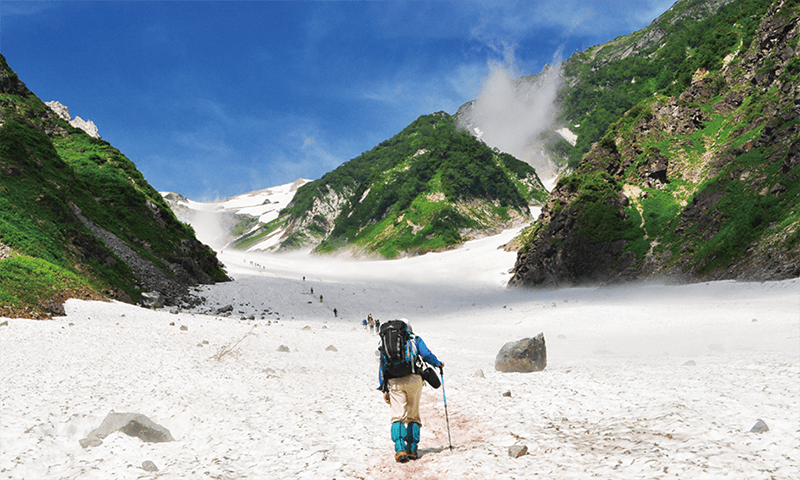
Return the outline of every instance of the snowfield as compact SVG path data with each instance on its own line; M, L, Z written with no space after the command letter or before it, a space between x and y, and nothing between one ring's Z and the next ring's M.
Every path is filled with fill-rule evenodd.
M760 283L720 282L690 285L646 285L531 291L504 288L516 255L496 249L515 234L509 233L472 242L459 250L394 261L346 261L311 256L224 252L221 257L235 281L199 289L208 310L233 305L231 317L185 312L152 311L125 304L69 300L66 317L48 321L10 319L0 330L0 479L454 479L602 478L627 479L800 479L800 280ZM426 386L423 392L421 459L407 464L394 463L388 409L377 390L377 335L364 330L360 321L369 313L382 321L405 316L446 366L444 379L453 449L449 447L442 392ZM112 411L141 413L170 430L176 442L146 443L117 431L97 446L84 449L78 443ZM549 366L542 372L505 374L494 371L494 358L504 343L545 333ZM528 455L511 459L509 446L527 445ZM770 427L766 433L749 433L759 418ZM156 473L143 470L142 463L150 460L160 469ZM240 340L231 353L216 357Z

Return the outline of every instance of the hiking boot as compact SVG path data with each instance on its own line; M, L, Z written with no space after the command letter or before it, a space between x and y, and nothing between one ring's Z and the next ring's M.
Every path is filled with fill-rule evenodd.
M419 424L414 422L408 424L406 431L406 441L405 450L409 459L416 460L418 457L417 449L420 438L420 430L421 428Z
M408 462L409 458L405 451L399 451L401 452L397 452L395 456L395 460L399 463L404 463Z

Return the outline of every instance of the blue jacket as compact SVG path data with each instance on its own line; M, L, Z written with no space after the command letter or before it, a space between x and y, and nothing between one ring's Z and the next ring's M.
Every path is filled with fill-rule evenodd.
M440 367L442 364L434 354L429 349L420 336L413 336L419 354L425 362L435 367ZM384 372L387 365L386 361L383 355L381 355L379 370L379 386L376 390L383 390L384 384Z

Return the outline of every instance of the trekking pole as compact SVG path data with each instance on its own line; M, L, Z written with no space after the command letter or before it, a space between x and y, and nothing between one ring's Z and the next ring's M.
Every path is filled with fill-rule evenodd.
M442 382L442 388L446 421L448 436L449 447L450 451L453 451L453 447L451 439L449 421L446 398L444 382L443 367L440 367L440 371Z

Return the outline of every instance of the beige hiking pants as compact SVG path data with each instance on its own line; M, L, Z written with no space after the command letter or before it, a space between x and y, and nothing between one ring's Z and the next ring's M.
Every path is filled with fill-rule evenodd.
M406 424L413 422L422 425L419 410L419 406L423 382L422 377L416 374L412 374L407 376L388 380L388 385L390 397L390 408L393 422L401 421Z

